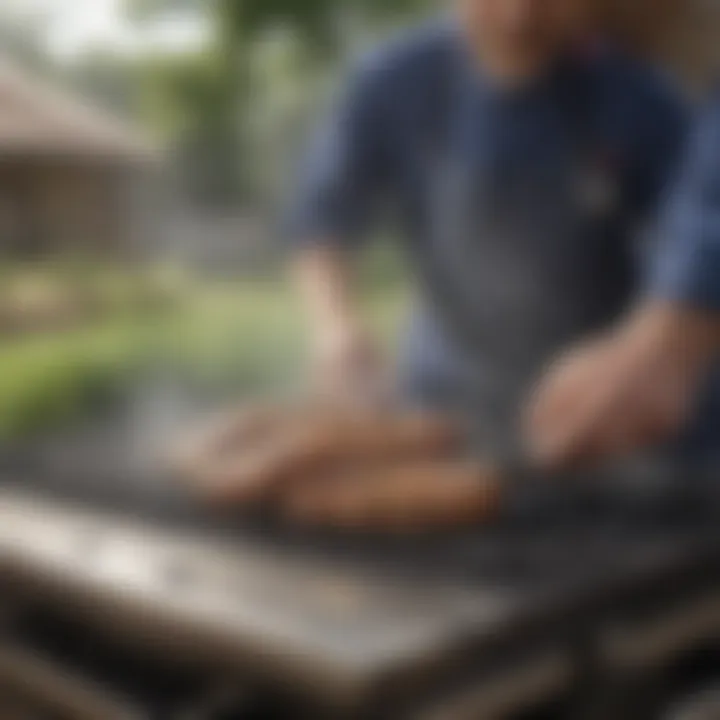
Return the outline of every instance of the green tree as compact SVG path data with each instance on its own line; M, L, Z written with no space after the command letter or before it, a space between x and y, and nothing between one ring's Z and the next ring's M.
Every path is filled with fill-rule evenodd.
M174 98L169 104L187 122L185 138L190 138L197 178L203 177L203 164L211 176L200 181L208 197L225 203L249 196L250 184L243 163L248 145L247 111L252 99L252 60L255 43L269 31L278 27L288 28L299 38L309 55L320 61L336 56L341 44L339 29L348 15L367 23L382 23L417 11L428 4L427 0L217 0L209 4L200 0L127 0L127 13L137 21L151 21L173 13L189 13L209 17L212 29L210 46L207 51L193 58L187 67L157 68L169 83L166 88Z
M137 71L135 61L109 50L94 48L62 66L63 81L75 91L90 98L104 108L117 115L135 119L137 112Z
M48 56L43 43L46 31L47 18L41 14L22 14L15 5L5 7L0 4L0 45L4 54L12 58L23 66L39 73L47 75L52 73L53 69L51 60Z

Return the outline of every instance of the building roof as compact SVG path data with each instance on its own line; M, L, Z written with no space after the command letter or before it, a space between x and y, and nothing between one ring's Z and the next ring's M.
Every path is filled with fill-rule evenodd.
M35 76L25 72L7 58L0 57L0 155L44 157L51 156L71 157L108 162L134 163L152 160L156 152L138 131L109 114Z

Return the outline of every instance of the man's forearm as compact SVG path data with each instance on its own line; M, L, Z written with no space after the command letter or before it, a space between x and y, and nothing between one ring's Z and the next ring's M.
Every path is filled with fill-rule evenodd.
M720 353L720 315L661 300L648 300L640 306L614 330L603 336L582 344L561 357L541 382L527 409L527 434L529 451L539 463L555 468L581 462L594 462L630 453L671 440L692 417L697 398Z
M695 379L703 376L713 365L720 354L720 313L691 307L677 303L658 300L650 300L639 306L624 325L620 335L633 336L637 342L646 342L657 349L658 354Z
M292 270L294 281L308 314L312 334L318 336L342 327L356 324L359 320L354 273L347 253L324 244L319 244L300 252L293 262Z
M363 321L356 292L354 272L350 259L344 251L323 244L305 250L296 258L293 268L296 283L308 314L316 382L321 390L337 397L362 402L372 401L384 393L381 364L373 340Z

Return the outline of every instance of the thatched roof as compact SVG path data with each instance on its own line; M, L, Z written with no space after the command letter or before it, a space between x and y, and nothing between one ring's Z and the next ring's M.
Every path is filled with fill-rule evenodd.
M48 82L26 73L8 59L0 58L0 156L61 157L117 163L131 163L151 160L156 153L139 133L114 117L59 89Z

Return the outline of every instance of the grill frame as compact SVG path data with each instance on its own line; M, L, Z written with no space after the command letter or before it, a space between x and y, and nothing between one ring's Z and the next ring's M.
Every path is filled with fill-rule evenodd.
M145 477L117 463L124 447L113 448L113 426L104 436L107 455L96 449L97 434L66 436L0 457L0 589L13 595L17 603L77 624L106 641L180 671L214 675L249 687L273 688L330 717L419 717L432 712L441 717L448 707L504 707L486 716L492 720L572 691L591 677L595 686L617 681L618 674L643 675L666 658L649 658L627 669L619 652L607 652L608 636L648 632L647 617L655 617L660 628L684 608L720 591L720 531L711 520L720 506L720 485L680 477L655 483L563 487L560 491L529 493L497 526L454 536L377 537L306 535L233 517L220 518L198 513L191 497L176 493L165 507L172 479L155 476L150 495L143 496ZM698 630L692 627L675 638L676 653L698 641ZM483 571L467 575L466 558L452 559L467 547ZM564 578L562 563L577 555L574 565L588 571ZM543 677L544 657L568 670ZM604 513L608 522L586 532L584 522ZM512 572L494 570L494 556L511 565ZM306 598L300 610L276 599ZM242 576L229 593L223 577ZM687 529L697 512L704 518L697 528ZM264 587L268 598L259 597L252 587ZM83 455L86 448L93 448L93 463ZM711 623L701 629L708 632L720 633ZM513 572L525 578L515 584Z

